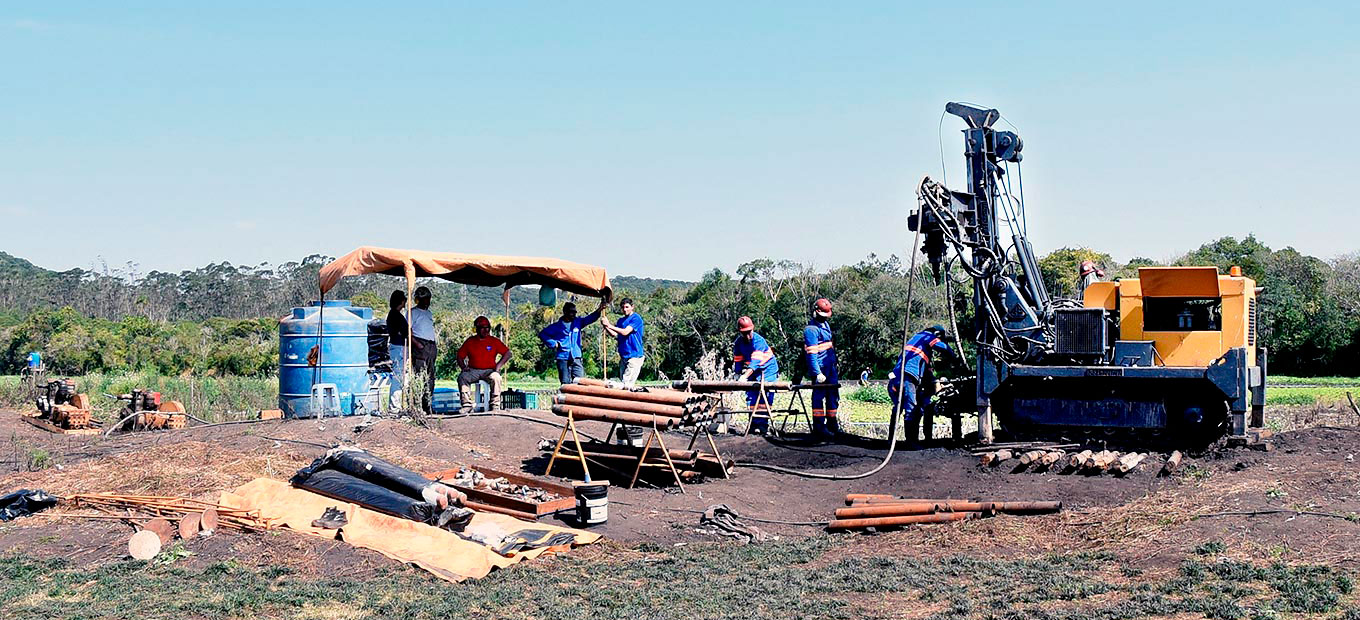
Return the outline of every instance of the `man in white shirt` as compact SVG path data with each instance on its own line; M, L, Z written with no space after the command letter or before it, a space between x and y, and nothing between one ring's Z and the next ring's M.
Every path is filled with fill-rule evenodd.
M411 355L413 374L424 377L425 386L422 407L426 413L432 413L432 404L435 379L435 362L437 358L437 336L434 325L433 316L429 308L432 296L430 290L424 286L416 288L414 294L415 306L411 310L408 318L412 339L412 348Z

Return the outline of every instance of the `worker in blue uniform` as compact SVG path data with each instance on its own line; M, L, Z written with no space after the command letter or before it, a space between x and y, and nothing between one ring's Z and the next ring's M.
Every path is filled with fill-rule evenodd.
M946 342L951 336L941 325L935 325L912 336L905 345L895 367L889 375L888 389L895 415L901 411L909 444L915 444L919 435L919 423L924 408L928 405L930 396L928 382L932 380L931 367L932 355L937 352L957 361L957 354ZM902 389L904 377L907 389Z
M831 325L832 305L829 300L822 298L815 301L811 321L804 329L804 346L808 375L817 385L839 384L837 357L833 342ZM823 438L833 438L839 434L838 415L839 385L835 387L817 387L812 389L812 433Z
M755 332L752 319L746 315L738 319L739 334L733 343L733 374L741 381L763 381L767 383L776 381L778 377L778 363L766 340L759 334ZM752 412L750 431L763 435L768 433L770 406L774 397L773 391L766 391L762 394L760 389L747 390L747 402Z
M573 383L575 379L585 376L581 338L582 329L598 320L608 301L606 297L594 312L584 317L578 317L576 305L571 302L564 303L560 320L545 327L538 334L539 338L554 352L560 383L565 384Z

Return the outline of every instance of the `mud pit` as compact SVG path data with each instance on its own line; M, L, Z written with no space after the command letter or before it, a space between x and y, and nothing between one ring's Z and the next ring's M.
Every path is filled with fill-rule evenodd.
M1005 556L1085 549L1114 549L1155 564L1170 563L1204 540L1224 541L1233 555L1261 559L1307 558L1354 568L1360 555L1360 523L1353 519L1288 514L1220 515L1216 513L1276 510L1325 512L1344 516L1360 512L1360 432L1353 428L1313 428L1278 435L1274 452L1226 449L1186 460L1177 476L1158 478L1163 456L1155 454L1127 477L1010 473L1008 468L982 469L967 451L939 449L897 453L886 469L871 478L851 481L817 480L740 467L730 480L710 479L679 492L662 477L632 489L612 487L609 522L595 530L618 543L686 544L719 540L699 529L699 513L712 504L725 504L746 517L795 522L826 521L848 492L895 493L903 496L1063 501L1062 514L1036 517L1005 517L871 535L838 534L839 553L983 554ZM284 479L325 450L319 444L352 443L417 471L435 471L459 465L480 465L541 476L548 460L537 446L542 439L557 439L557 427L497 415L435 420L429 430L389 419L355 434L356 419L290 420L100 437L57 437L24 423L12 412L0 412L0 436L7 437L0 489L41 488L57 494L106 491L215 498L219 492L261 476ZM233 558L254 565L287 565L305 574L365 574L391 563L377 554L283 532L258 536L225 532L190 544L196 564ZM0 526L0 551L64 557L83 565L119 559L131 529L120 522L62 519L39 515ZM717 437L723 455L738 460L842 474L865 472L882 460L883 444L820 446L785 444L756 437ZM780 537L823 536L820 527L766 523L751 523ZM39 471L14 471L32 465L37 450L48 452L51 466ZM583 432L603 437L607 424L581 423ZM520 415L555 423L559 419L545 412L515 411ZM670 447L685 447L689 436L675 433L666 436ZM591 465L596 479L622 477ZM557 473L576 475L576 467L568 465Z

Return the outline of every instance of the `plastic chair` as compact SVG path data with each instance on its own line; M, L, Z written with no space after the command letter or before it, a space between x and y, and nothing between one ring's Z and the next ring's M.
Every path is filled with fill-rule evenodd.
M324 417L328 414L339 416L343 414L341 408L337 384L329 383L312 384L309 405L310 410L314 417Z

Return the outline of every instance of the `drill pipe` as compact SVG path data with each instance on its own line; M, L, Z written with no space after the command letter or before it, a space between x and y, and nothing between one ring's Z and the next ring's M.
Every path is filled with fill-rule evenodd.
M955 501L939 503L928 503L922 502L912 503L868 505L837 509L835 515L837 519L847 519L909 515L922 515L936 513L956 513L960 512L1022 514L1038 514L1058 511L1061 507L1061 502L974 502Z
M615 389L596 386L569 384L564 384L559 388L562 393L610 398L633 401L682 406L688 404L695 404L705 402L704 398L696 395L668 390L656 390L645 392L634 392L627 390Z
M552 405L552 412L560 416L570 415L576 420L589 420L649 427L654 424L659 428L668 428L679 425L681 419L647 414L631 413L602 409L564 405Z
M967 501L962 499L916 498L907 498L883 497L881 498L864 498L848 499L845 503L849 506L882 505L886 505L910 503L937 503Z
M583 377L578 377L574 379L574 383L580 385L585 385L601 387L609 387L609 381Z
M570 405L614 410L632 413L643 413L678 418L697 413L688 406L682 406L666 405L601 397L596 397L573 394L558 394L553 397L554 404Z
M731 380L727 381L672 381L672 388L678 390L685 390L696 393L735 391L747 391L760 388L759 382ZM786 391L792 389L792 383L785 381L777 381L764 383L764 389L768 391Z
M854 529L872 527L882 527L915 524L942 523L979 517L979 513L971 512L952 512L945 513L853 519L840 519L832 521L828 524L827 529L834 530Z
M848 493L846 496L846 500L847 504L854 500L861 499L877 498L888 499L893 499L894 495L886 494L856 493Z

